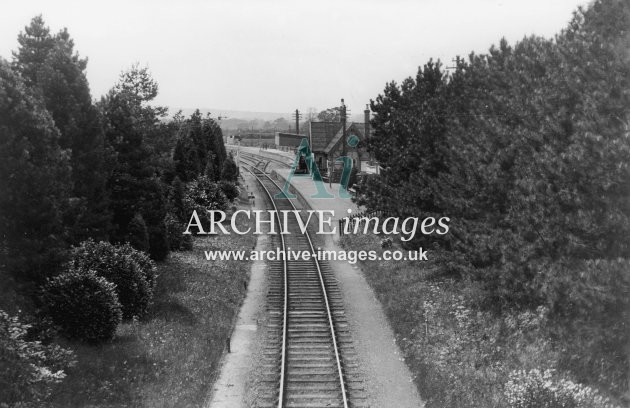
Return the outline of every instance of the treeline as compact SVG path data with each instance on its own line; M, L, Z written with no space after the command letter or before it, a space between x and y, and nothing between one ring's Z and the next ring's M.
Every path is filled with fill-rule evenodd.
M98 101L93 100L85 73L88 60L79 56L67 30L52 34L40 15L18 36L19 47L10 61L0 58L0 273L3 300L0 305L14 313L21 309L21 318L34 325L26 325L0 310L0 364L4 368L0 380L0 404L42 400L49 384L63 379L63 369L70 365L70 352L54 346L55 332L68 338L93 343L111 339L120 321L143 317L151 303L156 280L154 261L164 260L172 250L191 249L191 241L181 234L193 208L206 207L225 209L238 194L236 164L226 152L220 127L212 117L202 117L198 110L189 119L177 114L169 120L166 108L151 103L158 94L158 85L146 68L134 66L121 74L117 83Z
M510 310L535 310L542 305L550 312L550 336L564 346L558 368L569 370L580 382L597 383L619 395L628 391L630 296L630 59L630 3L624 0L597 0L586 9L577 10L568 26L553 39L530 36L512 46L503 40L485 54L456 59L455 69L446 72L439 62L431 62L420 68L415 78L389 83L372 104L374 133L366 144L384 169L379 177L368 178L359 190L358 201L371 209L383 210L397 216L450 216L452 230L443 238L415 238L413 246L433 247L440 256L439 268L431 278L470 282L482 290L475 300L477 307L501 313Z
M36 17L18 38L19 46L11 62L1 60L1 107L2 145L0 170L2 223L3 263L18 279L39 282L52 275L69 248L88 238L116 243L131 242L139 249L147 251L155 261L164 259L169 251L166 220L170 214L183 221L180 200L184 199L181 183L187 183L204 174L216 183L224 176L231 182L236 182L235 164L226 154L221 129L211 117L202 118L198 110L189 119L178 115L168 121L166 108L150 104L158 92L158 85L146 69L135 66L122 73L117 84L98 102L93 102L85 74L87 59L79 58L67 30L52 35L41 17Z

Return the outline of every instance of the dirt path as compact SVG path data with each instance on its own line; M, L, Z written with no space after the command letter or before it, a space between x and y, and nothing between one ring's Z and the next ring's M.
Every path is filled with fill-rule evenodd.
M247 295L237 317L237 322L230 341L230 352L225 355L221 363L221 373L214 385L206 407L217 408L237 408L249 406L247 401L250 371L256 358L257 344L260 340L259 323L264 317L264 308L267 285L265 273L265 261L255 261L252 265ZM268 236L259 234L256 245L256 251L268 249ZM256 181L249 175L244 175L245 181L249 187L248 191L257 191ZM259 199L251 209L263 209L259 207L265 202Z

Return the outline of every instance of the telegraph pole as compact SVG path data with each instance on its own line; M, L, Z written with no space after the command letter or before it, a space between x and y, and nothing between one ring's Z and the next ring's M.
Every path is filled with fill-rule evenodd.
M342 156L346 156L346 119L347 121L346 114L346 106L344 102L344 99L342 97L341 102L340 112L342 127Z
M302 115L297 108L294 113L293 115L295 119L296 131L296 132L294 133L299 134L299 121L302 116Z

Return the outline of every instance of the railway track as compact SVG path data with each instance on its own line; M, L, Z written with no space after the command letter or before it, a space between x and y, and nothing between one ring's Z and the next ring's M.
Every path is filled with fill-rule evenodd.
M297 408L366 407L366 396L356 362L356 357L352 344L348 323L345 316L341 294L329 266L315 258L307 260L290 260L268 261L270 284L267 299L268 324L263 356L263 375L259 380L262 386L256 402L257 407ZM283 235L279 234L271 235L272 248L278 247L285 251L306 251L316 254L316 248L308 233L302 234L296 220L289 218L288 230L291 234ZM278 211L297 209L290 199L273 199L281 190L274 180L254 165L255 159L247 159L243 167L257 179L274 209Z
M292 166L288 162L282 161L282 160L256 154L247 152L240 151L239 154L241 158L251 162L252 161L260 161L269 163L273 163L281 166L282 167L289 168Z

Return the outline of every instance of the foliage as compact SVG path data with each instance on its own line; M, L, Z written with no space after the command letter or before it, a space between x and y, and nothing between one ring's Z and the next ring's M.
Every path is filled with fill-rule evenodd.
M329 122L340 122L341 118L341 112L340 107L332 107L334 108L329 108L319 112L317 116L318 121Z
M34 91L42 95L44 103L60 133L59 143L62 149L69 149L72 168L72 181L73 211L68 214L66 223L70 225L70 241L76 243L89 236L99 239L106 239L111 215L108 210L108 193L106 189L106 182L112 168L114 158L111 151L105 145L100 116L93 103L85 74L88 59L82 59L75 53L73 40L65 29L52 37L42 18L38 15L18 38L20 46L14 57L13 65Z
M581 378L594 370L602 375L590 379L605 384L620 394L627 386L627 370L622 368L629 358L623 344L629 342L630 334L623 324L626 293L630 290L627 268L615 267L618 258L626 258L630 252L630 126L630 64L624 45L628 45L627 28L630 22L630 4L616 0L598 0L585 10L578 10L567 28L552 40L529 36L512 47L504 40L482 55L471 54L467 60L457 58L453 72L446 74L439 63L429 62L412 78L388 85L372 104L374 133L367 141L368 148L384 168L380 177L369 178L359 189L358 203L399 216L449 216L452 230L445 237L417 237L410 245L437 245L447 253L438 276L477 281L481 285L480 306L499 312L533 310L540 306L547 307L558 324L559 335L577 334L578 322L598 340L578 342L579 356L560 363ZM594 360L600 361L600 369L595 368Z
M448 248L468 255L473 262L471 275L484 277L495 303L517 303L530 306L542 302L536 279L552 263L562 259L586 259L613 258L626 254L630 223L625 207L630 195L626 182L630 176L627 107L630 103L629 66L615 49L623 37L622 21L628 21L627 11L615 13L612 0L576 15L570 26L553 41L530 36L512 48L504 41L486 55L471 55L468 62L458 59L455 73L446 76L439 63L428 63L414 79L409 78L399 86L391 82L374 103L373 137L368 140L368 147L385 168L381 178L375 179L361 200L371 208L378 208L403 216L418 214L446 214L455 220L454 233L442 243ZM590 26L596 13L608 13L616 30L603 35L604 26Z
M248 280L250 264L246 262L219 261L211 263L205 261L202 252L210 246L219 250L247 250L255 243L255 236L234 234L222 237L201 237L195 240L195 249L192 253L175 252L165 261L157 264L159 276L154 303L150 310L149 318L119 324L116 340L96 347L74 343L78 363L69 373L63 383L56 387L49 400L51 406L60 408L97 406L120 407L159 407L165 404L176 407L198 407L207 403L208 391L208 379L217 376L227 339L231 332L231 325L247 292L244 283ZM247 219L239 219L239 229L244 230L250 224Z
M234 160L232 153L231 152L224 162L223 167L221 171L221 179L230 182L237 183L239 174L239 170Z
M155 262L144 252L136 249L129 244L125 244L118 247L120 252L130 257L138 266L147 283L152 294L154 292L157 282L158 275L157 274L157 267Z
M71 260L68 265L68 269L80 273L87 273L92 270L99 276L103 277L108 281L115 284L115 290L122 307L122 319L130 319L135 316L140 317L144 316L153 297L152 286L147 280L148 274L137 261L137 257L131 254L131 246L115 246L106 242L96 242L92 240L83 241L80 246L73 248Z
M3 262L14 275L23 281L43 283L45 277L53 273L61 261L66 246L64 239L66 230L62 217L69 205L70 163L68 155L59 145L60 135L42 101L26 87L18 74L14 72L6 61L0 59L0 192L0 227L3 249L0 253Z
M114 337L122 316L122 308L116 292L116 284L110 282L93 270L80 270L76 269L65 272L50 280L44 287L42 299L44 313L49 316L58 327L63 335L71 339L76 339L91 343L98 343L110 340Z
M205 175L214 181L219 180L227 155L224 144L221 128L215 120L209 117L204 118L197 109L192 115L181 124L173 156L177 176L184 182L189 182L201 175Z
M146 68L134 66L129 70L122 72L119 81L102 101L100 105L106 120L106 138L111 147L117 152L118 161L107 187L111 189L111 206L114 228L112 235L112 242L124 242L128 233L127 229L136 213L142 214L146 224L149 236L149 252L154 259L162 261L168 254L168 246L165 226L163 221L166 214L165 190L157 176L157 169L152 166L151 151L145 140L151 138L153 134L161 131L159 122L166 112L166 108L148 104L157 94L158 86Z
M165 219L165 223L167 228L169 241L169 247L171 251L176 251L182 249L184 236L182 233L185 229L185 224L177 219L173 214L169 213Z
M0 373L0 405L23 403L25 407L32 402L37 403L47 397L50 392L51 385L61 382L66 376L65 370L75 364L73 352L53 344L45 345L38 341L32 341L28 339L28 332L30 325L21 323L17 317L12 317L0 309L0 365L2 369Z
M228 200L218 184L213 182L206 177L202 176L189 184L185 196L184 201L187 215L189 218L195 209L200 218L205 218L208 210L226 210L228 205Z
M229 202L233 202L239 195L240 191L238 186L232 182L223 180L218 183L220 189L226 197Z
M0 365L3 369L0 373L0 405L11 404L27 406L31 403L39 403L49 395L51 386L62 381L67 374L63 371L75 364L73 352L53 344L45 345L38 341L28 340L28 331L31 325L20 323L17 317L12 317L0 309Z
M511 372L507 380L505 393L510 408L615 408L608 399L598 394L595 390L573 382L569 380L554 378L552 370L543 370L533 369L529 371L519 370Z
M146 225L144 219L140 213L136 213L130 222L127 228L127 235L125 239L132 247L138 250L148 252L149 248L149 237Z
M439 62L431 61L399 85L391 82L372 103L374 132L365 144L384 169L380 176L367 178L358 188L357 202L372 210L382 210L395 216L448 216L451 220L449 233L442 237L417 236L409 245L436 248L436 269L424 278L429 282L453 281L460 292L475 290L469 302L474 313L488 313L495 318L531 313L542 307L547 311L549 324L539 335L549 346L537 345L543 350L556 350L548 365L585 384L596 386L617 397L627 392L630 332L627 325L630 281L627 257L630 252L630 62L627 28L630 24L630 3L618 0L598 0L575 13L568 27L552 39L529 36L512 46L503 40L483 55L472 54L466 59L457 58L453 70L446 73ZM473 373L460 372L460 379L468 384L470 395L474 395ZM495 371L494 362L479 362L481 368L506 376L505 369ZM450 375L426 374L449 380L458 375L449 365ZM421 360L427 365L438 359L437 355L424 355ZM470 401L453 401L451 406L472 406ZM473 355L478 348L468 343L464 349ZM455 344L443 352L456 357Z
M185 189L184 183L176 176L172 182L169 196L168 207L169 213L174 215L173 216L177 219L183 222L186 221L186 213L184 205Z

